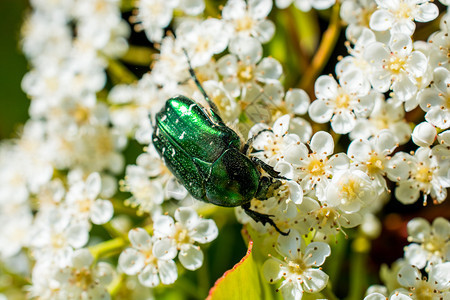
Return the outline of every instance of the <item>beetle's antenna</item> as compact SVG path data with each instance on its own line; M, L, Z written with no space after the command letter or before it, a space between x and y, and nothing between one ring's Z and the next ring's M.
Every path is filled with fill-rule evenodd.
M211 107L216 114L218 114L218 109L214 102L210 100L209 96L206 93L204 89L198 79L193 68L192 67L191 62L186 49L184 48L182 48L183 51L185 55L189 66L189 70L190 74L198 88L203 95L205 99Z

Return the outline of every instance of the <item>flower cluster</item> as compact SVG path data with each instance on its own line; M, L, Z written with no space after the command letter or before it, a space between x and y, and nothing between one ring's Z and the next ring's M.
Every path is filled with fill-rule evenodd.
M194 73L225 123L242 137L242 146L251 161L261 161L273 168L272 174L257 167L261 174L276 182L263 198L250 200L250 210L269 216L276 226L255 221L240 207L235 208L237 218L260 244L264 259L254 258L267 282L277 284L285 299L301 299L304 293L330 293L326 270L321 268L333 248L332 243L342 235L348 238L356 227L372 238L380 233L377 216L388 200L406 205L421 202L444 203L450 183L450 50L448 1L410 0L228 0L219 8L211 0L146 0L130 1L108 0L31 0L31 10L23 26L21 45L31 68L22 79L22 88L31 100L29 118L15 139L0 142L0 268L27 278L25 288L33 299L109 299L133 289L136 300L145 297L138 292L173 283L186 273L200 269L206 259L204 244L214 242L229 215L219 215L211 204L196 202L165 164L152 143L155 116L172 96L183 95L206 106L204 97L190 74ZM403 260L383 278L387 283L395 277L396 286L372 286L365 299L449 298L449 221L439 217L431 225L420 217L408 222L409 242ZM342 21L348 25L345 30L347 55L338 57L334 74L321 74L334 45ZM302 28L320 28L311 17L297 20L311 10L325 10L321 17L331 14L329 26L319 42ZM415 30L417 22L432 22L433 32ZM146 40L140 46L132 45L138 30ZM134 66L147 69L143 76Z
M383 282L386 282L386 286L373 286L369 287L365 300L386 299L403 299L407 300L412 299L447 299L450 295L450 284L448 279L448 275L450 271L450 263L448 253L448 249L450 249L450 222L442 218L436 218L431 226L425 219L419 218L414 218L408 224L408 240L413 242L405 248L405 258L397 260L396 265L382 275ZM423 269L427 276L423 276Z

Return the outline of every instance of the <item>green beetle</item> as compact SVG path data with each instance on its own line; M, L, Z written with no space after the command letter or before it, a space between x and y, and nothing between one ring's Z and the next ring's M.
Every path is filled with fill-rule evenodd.
M241 206L248 215L258 222L269 223L279 232L284 235L288 234L281 231L275 224L270 215L262 214L250 209L250 201L254 198L265 201L281 183L277 173L272 167L255 157L249 158L248 153L252 140L244 144L238 134L225 124L222 120L215 105L209 98L196 77L194 71L190 68L191 75L210 107L206 108L197 103L193 100L181 95L168 99L160 112L156 114L156 121L152 137L154 146L170 170L179 181L190 193L196 199L219 206L232 207ZM261 169L265 171L270 176L262 176Z

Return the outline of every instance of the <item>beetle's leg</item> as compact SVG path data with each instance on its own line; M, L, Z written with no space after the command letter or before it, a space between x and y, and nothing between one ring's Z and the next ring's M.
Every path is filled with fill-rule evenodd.
M241 206L243 208L247 215L257 222L261 222L264 225L268 223L275 228L275 230L281 234L282 235L286 236L289 234L290 230L286 233L287 232L282 232L276 225L274 221L270 218L275 216L271 215L263 214L257 212L250 209L250 202L247 203Z
M282 176L279 176L280 172L274 170L274 168L266 163L260 159L256 157L251 157L251 159L255 164L259 166L272 177L274 178L288 180L288 179Z
M272 130L270 129L263 129L249 139L248 140L244 146L242 152L246 155L250 154L248 153L252 146L253 142L258 136L264 132L272 132Z
M189 67L189 71L192 78L200 91L214 112L215 113L219 115L218 111L219 112L217 107L213 101L211 101L209 97L206 93L204 89L198 79L193 68L192 67L187 51L184 47L183 49L182 49L186 57Z

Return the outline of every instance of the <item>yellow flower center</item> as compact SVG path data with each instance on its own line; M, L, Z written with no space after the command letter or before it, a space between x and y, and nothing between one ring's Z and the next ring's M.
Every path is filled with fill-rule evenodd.
M436 299L435 297L434 290L427 282L422 280L415 288L415 299L422 300L429 300Z
M99 283L98 282L92 275L92 273L90 269L86 268L81 268L83 269L75 269L72 273L72 275L69 281L75 286L85 291L91 288L92 288Z
M406 59L401 57L396 57L398 56L393 55L390 59L387 64L387 68L394 74L398 74L405 70Z
M315 218L318 222L318 225L322 227L326 227L325 226L329 221L334 222L335 219L337 219L338 215L336 211L332 208L325 206L321 207L318 211L317 210L315 214Z
M246 16L240 19L236 20L235 25L236 32L237 31L247 31L251 29L254 25L254 20L250 17L247 14Z
M366 164L368 169L368 172L371 174L378 173L384 170L384 168L385 168L381 159L377 154L372 154L374 155L370 155L370 159L369 160Z
M307 167L308 172L313 176L321 176L325 174L325 163L323 159L315 158L313 159L312 159Z
M295 274L300 275L308 268L302 259L295 259L297 260L290 261L288 262L289 272Z
M187 229L178 224L175 225L176 228L174 236L174 239L177 241L178 245L184 244L188 244L192 243L192 241L190 237Z
M210 39L201 37L199 37L198 42L196 46L195 52L199 53L203 53L204 52L208 49L210 48L210 43L211 43Z
M415 179L420 182L425 183L430 183L432 179L432 171L431 169L427 167L422 165L423 166L419 166L415 175Z
M238 77L241 82L247 82L252 80L254 76L254 71L252 66L250 65L248 65L240 64L238 68L238 74L237 72Z
M442 250L446 248L445 247L446 241L433 235L426 239L424 243L423 242L423 247L430 252L439 256L443 255L442 254Z
M413 10L410 4L409 4L402 1L399 4L398 8L394 13L396 19L411 19L412 21Z
M336 99L335 101L336 107L337 108L341 109L345 109L349 107L350 105L350 97L348 94L344 93L340 93Z
M360 186L358 181L354 179L348 179L347 182L343 183L341 189L341 194L343 197L342 202L346 203L350 202L357 198L359 194L359 186Z

